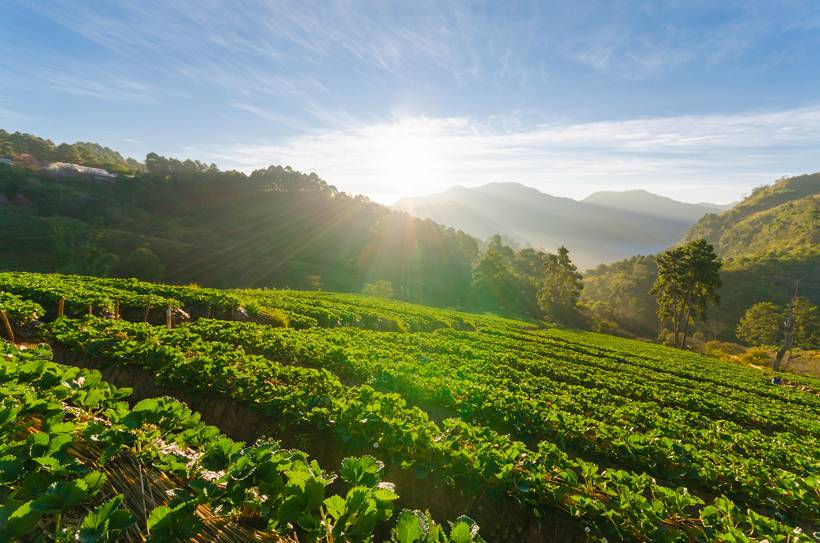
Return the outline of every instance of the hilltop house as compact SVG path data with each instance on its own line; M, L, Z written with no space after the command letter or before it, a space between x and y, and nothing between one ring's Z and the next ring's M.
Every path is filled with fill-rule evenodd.
M44 169L48 172L54 175L65 176L88 176L101 181L109 181L115 179L116 176L101 168L95 168L71 163L55 162L50 164Z

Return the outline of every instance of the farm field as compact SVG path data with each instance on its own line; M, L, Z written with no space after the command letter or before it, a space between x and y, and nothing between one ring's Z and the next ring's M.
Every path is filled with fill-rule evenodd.
M273 290L220 290L78 276L0 272L0 305L18 342L50 344L22 351L3 346L0 488L0 532L11 538L38 531L53 541L66 528L103 534L93 541L168 537L206 540L439 541L814 541L820 536L820 380L783 374L784 385L770 385L767 374L696 354L609 336L550 328L494 316L463 313L357 295ZM142 473L140 466L150 467L153 508L141 503L121 473ZM37 489L50 489L53 501L37 499Z

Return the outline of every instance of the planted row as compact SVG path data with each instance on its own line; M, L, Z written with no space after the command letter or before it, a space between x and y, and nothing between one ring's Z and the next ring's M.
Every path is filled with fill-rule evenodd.
M593 463L569 456L555 445L542 441L535 450L487 428L448 418L440 426L430 421L421 410L408 407L398 395L377 393L368 387L353 387L324 396L314 388L310 405L304 393L305 383L332 383L330 374L293 366L290 370L303 373L304 378L286 383L277 378L283 374L282 366L264 358L247 355L243 359L213 356L219 351L189 336L190 345L180 341L176 347L165 345L166 332L159 331L153 339L132 340L128 333L135 328L139 334L150 333L143 327L88 318L82 323L63 321L54 324L51 335L55 341L99 359L149 366L163 379L171 372L186 379L187 388L218 390L269 414L332 429L342 442L359 451L369 451L424 476L444 478L456 490L511 499L530 509L533 515L541 515L545 507L562 510L590 528L593 534L630 540L707 541L756 535L782 541L797 541L806 539L785 525L751 511L742 512L730 501L720 497L708 505L682 488L674 489L659 484L649 476L621 470L602 470Z
M346 458L340 466L339 477L324 471L301 451L283 449L274 441L262 441L250 446L226 438L177 401L166 398L143 400L131 408L123 401L130 392L101 382L99 373L52 363L47 348L21 352L3 343L0 376L0 534L5 540L35 536L54 541L114 541L121 537L135 537L156 542L178 541L198 536L211 541L224 536L239 541L276 541L293 535L304 541L371 541L379 529L396 543L482 541L472 520L461 517L446 530L426 514L416 511L393 512L397 497L392 484L382 481L383 466L372 457ZM329 488L347 489L344 494L329 494Z

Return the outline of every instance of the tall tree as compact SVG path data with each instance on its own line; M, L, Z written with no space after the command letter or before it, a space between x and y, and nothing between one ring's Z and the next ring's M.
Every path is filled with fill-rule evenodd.
M783 309L772 302L766 301L754 304L745 313L737 325L736 334L739 339L753 345L774 345L778 343L782 336L780 328L783 320Z
M714 251L714 247L704 239L699 239L669 250L657 256L658 276L650 292L658 297L659 334L668 320L672 327L674 347L685 347L691 321L698 319L706 320L708 306L713 303L718 304L720 299L715 291L723 285L720 276L721 263Z
M807 298L801 297L796 297L793 303L794 321L793 340L795 345L802 348L813 349L817 348L820 344L820 307L812 304Z
M576 266L570 261L568 248L561 246L556 254L547 254L542 286L538 293L538 304L545 315L559 322L573 320L577 312L577 303L583 289L582 274L578 271Z

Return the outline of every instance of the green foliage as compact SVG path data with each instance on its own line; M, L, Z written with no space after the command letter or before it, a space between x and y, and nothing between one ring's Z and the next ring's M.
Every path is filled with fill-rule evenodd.
M354 457L343 462L339 471L348 489L337 497L320 496L318 490L328 478L305 462L267 443L240 452L223 440L211 440L215 451L202 454L203 466L226 469L224 508L259 512L271 528L291 523L304 535L322 529L356 533L349 520L360 519L359 529L381 521L393 508L393 490L382 482L380 460L444 486L455 496L485 493L531 511L557 510L576 517L596 535L630 540L655 539L709 541L733 528L720 518L703 527L701 492L728 496L739 509L741 532L772 537L788 531L788 523L805 522L814 513L812 460L818 433L813 396L787 387L773 387L757 372L689 353L592 334L525 330L522 322L478 319L478 330L463 331L453 327L374 333L346 314L354 300L390 309L410 323L421 314L440 315L436 310L371 299L322 294L243 291L260 306L283 301L294 315L321 317L333 328L283 329L256 323L201 319L174 330L106 319L62 320L51 324L47 335L68 351L116 365L135 365L153 373L159 385L224 395L278 419L285 428L328 429ZM459 417L436 423L414 405L434 406ZM405 514L401 532L408 540L419 535ZM468 525L448 532L451 539L473 534ZM152 403L134 410L153 414L160 406ZM284 506L289 491L298 507ZM659 481L673 481L691 491ZM208 496L220 494L209 486Z
M116 267L117 274L126 277L134 277L145 280L152 281L159 280L163 275L164 271L164 267L159 257L149 247L139 247L123 258Z
M123 495L119 494L113 498L85 516L81 524L77 537L81 543L106 543L115 541L121 532L134 524L136 519L133 514L126 510L120 509L123 502Z
M658 276L650 292L658 296L658 319L660 323L671 321L674 347L685 347L690 322L699 318L705 321L708 305L719 303L720 299L716 291L722 284L719 272L721 267L721 263L710 244L703 239L699 239L682 246L668 250L657 257Z
M784 318L784 309L770 302L759 302L748 309L737 325L736 335L739 339L753 345L774 345L782 341L782 330Z
M394 297L394 293L392 285L389 281L384 280L380 280L373 283L366 283L362 289L362 294L390 299Z
M546 262L542 288L538 291L538 304L545 315L558 322L568 322L577 312L577 303L583 289L582 274L577 271L577 267L570 260L568 250L563 246L558 249L558 255L548 255Z
M819 257L820 251L817 241L817 226L820 222L820 173L781 179L771 185L759 187L739 204L719 215L707 215L687 233L686 242L704 237L716 247L717 251L726 261L727 268L744 267L751 261L772 258L784 260L802 260Z
M48 162L66 162L106 169L111 172L128 173L140 169L140 165L132 159L125 159L117 152L95 143L87 142L77 142L73 144L64 143L56 145L49 140L28 134L18 132L10 133L0 128L0 155L19 160L21 154L29 154L39 161Z
M0 191L13 204L0 206L0 242L4 255L0 268L162 279L226 287L266 286L360 292L366 283L382 280L390 282L395 298L447 306L466 306L469 300L473 265L479 253L477 240L465 234L427 221L418 220L365 199L344 194L314 174L304 174L287 167L273 166L247 174L234 171L221 171L211 165L162 157L152 153L147 157L145 171L101 184L84 178L52 177L26 167L0 165ZM25 148L47 148L51 142L38 140ZM162 267L143 254L143 248L154 253Z
M820 276L816 271L820 265L817 236L820 213L818 202L820 186L820 173L785 179L758 189L742 202L730 210L719 215L708 215L690 230L685 240L704 238L714 246L723 263L721 274L723 285L717 292L723 302L710 310L709 321L694 324L708 337L734 340L737 325L745 312L755 303L768 301L784 307L789 302L795 281L800 280L800 292L815 306L820 298ZM631 333L648 337L657 333L656 306L655 299L647 294L656 278L655 256L633 258L600 267L586 274L583 299L586 303L603 302L612 307L619 325Z
M229 528L232 536L242 538L243 519L251 518L249 527L264 527L274 534L299 536L300 540L370 542L378 526L391 520L394 502L399 498L390 483L381 482L381 464L371 457L346 458L341 470L351 486L345 497L327 494L327 488L334 480L302 451L282 449L276 441L260 441L250 447L220 435L216 429L202 424L197 415L172 398L144 399L131 409L120 400L131 391L117 389L103 382L99 373L51 363L48 348L22 351L0 342L0 355L4 361L0 376L0 539L29 540L45 536L58 541L107 542L138 536L152 542L174 542L196 537L206 540L216 535L203 521L197 508L205 507L222 519L215 529ZM129 457L140 462L140 495L157 476L157 471L175 463L178 467L172 477L183 485L168 491L168 500L149 511L130 512L121 493L104 502L99 496L111 490L103 472L89 468L100 464L123 481L137 476L131 473L118 474ZM146 525L136 524L136 518L147 518Z
M5 292L0 288L0 308L6 315L12 324L19 325L26 325L36 320L45 313L44 309L38 304L16 295L9 292Z
M795 346L809 349L818 348L820 345L820 307L814 305L807 299L803 297L797 297L793 303L794 324L793 337L793 342Z
M391 542L396 543L480 543L484 541L478 533L478 526L469 517L461 517L452 525L448 535L443 527L435 523L428 513L417 511L403 510L399 515L396 525L392 532Z

